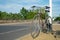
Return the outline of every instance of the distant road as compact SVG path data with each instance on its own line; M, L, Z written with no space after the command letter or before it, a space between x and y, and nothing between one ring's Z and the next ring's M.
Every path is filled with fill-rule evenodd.
M7 25L0 25L0 40L14 40L19 37L21 37L27 34L29 34L32 27L31 28L31 24L27 23L28 24L19 24Z

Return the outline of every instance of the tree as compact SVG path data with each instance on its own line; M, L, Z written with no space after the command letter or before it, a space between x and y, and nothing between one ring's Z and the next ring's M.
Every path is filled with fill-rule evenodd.
M9 13L3 12L1 14L1 18L2 20L6 20L7 18L7 14Z
M34 6L30 7L33 9L34 12L34 8L37 6Z
M5 20L13 20L13 13L8 13L6 18L8 19Z
M40 10L40 18L42 19L46 19L44 18L48 17L48 13L46 11L45 13L45 8L43 7L36 7L35 13L37 13L35 14L39 13Z
M27 19L33 19L33 18L36 14L36 13L30 10L29 12L28 10Z
M0 20L2 19L2 15L1 17L2 13L0 10Z
M27 13L28 15L28 10L27 10L23 7L20 11L23 19L26 19Z
M60 21L60 16L58 17L57 18L56 16L55 21Z
M42 19L45 19L45 17L47 17L48 15L47 12L44 13L45 9L43 7L40 8L40 7L38 8L35 6L30 7L32 8L32 10L27 10L27 9L25 9L23 6L19 13L7 13L7 12L2 12L2 11L0 11L0 20L19 20L19 19L24 19L25 21L26 19L33 19L33 18L39 12L39 9L41 11L42 14L41 14L41 17ZM36 8L35 10L34 8ZM33 11L32 11L33 10Z

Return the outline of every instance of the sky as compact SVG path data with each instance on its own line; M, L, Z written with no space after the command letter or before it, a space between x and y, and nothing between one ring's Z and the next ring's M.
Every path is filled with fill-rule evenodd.
M24 8L29 9L32 8L30 7L34 5L37 6L44 6L49 5L49 0L0 0L0 11L3 11L16 13L17 12L18 13L22 7L26 7ZM53 0L52 4L53 2L53 11L52 9L53 13L52 15L55 17L59 15L60 13L60 0Z
M53 17L60 16L60 0L53 0L52 3L52 15L55 16Z

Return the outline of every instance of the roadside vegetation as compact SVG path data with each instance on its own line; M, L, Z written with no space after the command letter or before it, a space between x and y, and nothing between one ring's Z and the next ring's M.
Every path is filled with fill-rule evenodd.
M55 18L55 21L60 21L60 16L59 16Z
M44 18L48 16L48 12L45 12L45 8L44 7L40 8L40 9L35 6L32 6L31 9L27 9L23 7L22 8L21 10L20 8L20 12L16 13L9 12L11 13L0 11L0 20L1 20L5 21L3 20L8 21L9 20L13 22L13 20L17 20L15 21L22 20L32 20L34 16L38 13L38 10L42 10L41 13L42 11L41 17L42 19L46 19ZM56 16L55 21L59 20L60 22L60 16L58 17L57 18Z
M0 12L0 20L18 20L25 19L23 20L31 19L38 13L38 9L36 8L37 9L33 9L36 7L32 6L32 10L28 10L23 7L22 8L20 11L21 12L15 13L11 13L13 12L9 13L1 11ZM43 15L42 17L44 20L44 17L46 13L41 14ZM41 7L41 9L42 9L42 8ZM39 8L39 10L40 10L40 9ZM42 10L42 12L43 12L43 11Z

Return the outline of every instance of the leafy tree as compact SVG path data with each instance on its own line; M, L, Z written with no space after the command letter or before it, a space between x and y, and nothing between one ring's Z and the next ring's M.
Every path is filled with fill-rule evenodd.
M56 16L55 21L60 21L60 16L58 17L57 18Z
M6 20L12 20L13 18L13 13L8 13L6 18L8 19Z
M20 13L9 13L0 11L0 20L18 20L22 19L26 20L27 19L33 19L33 18L39 11L40 10L42 14L41 13L41 18L44 19L46 19L44 18L48 16L47 12L44 13L45 9L43 8L37 8L36 6L32 6L32 10L28 10L23 7L22 8L20 11ZM36 8L35 10L33 9Z
M27 19L33 19L33 18L36 14L37 13L33 12L30 10L27 15Z
M23 19L26 19L26 15L28 14L28 10L27 10L23 7L20 11Z
M6 20L7 18L7 13L6 12L2 12L1 14L1 18L2 20Z
M2 13L0 10L0 20L2 19L2 15L1 17Z
M30 7L33 9L34 12L34 8L37 6L34 6Z
M33 8L37 7L36 8L34 11L34 13L37 13L35 14L39 13L39 10L40 12L41 16L40 14L41 19L45 19L48 15L46 11L45 13L45 8L44 7L40 7L33 6L31 7Z

